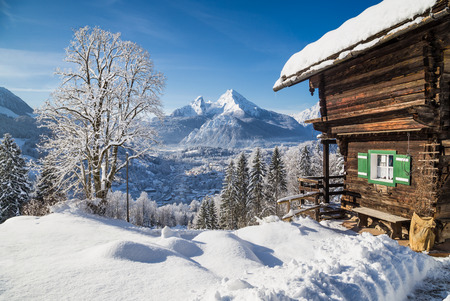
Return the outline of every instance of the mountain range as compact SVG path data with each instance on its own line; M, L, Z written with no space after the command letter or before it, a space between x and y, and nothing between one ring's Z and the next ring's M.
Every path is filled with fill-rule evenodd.
M206 101L200 96L186 106L175 110L161 122L154 119L151 124L157 129L164 144L176 144L188 146L232 147L263 146L286 142L299 142L310 139L312 128L304 126L291 116L263 109L259 107L234 90L229 89L214 102ZM306 114L301 115L305 118L309 119L314 110Z
M304 124L304 120L318 117L319 111L318 104L311 108L297 114L290 116L267 110L261 108L234 90L230 89L220 96L216 102L206 101L200 96L187 105L175 110L162 121L154 119L149 123L159 132L159 139L166 145L175 145L187 147L200 146L229 148L263 146L270 146L282 143L292 142L296 143L310 139L314 136L312 126ZM35 145L43 131L37 127L33 114L33 109L27 105L24 101L5 88L0 87L0 134L9 133L14 137L26 139L27 152L31 155L35 155Z

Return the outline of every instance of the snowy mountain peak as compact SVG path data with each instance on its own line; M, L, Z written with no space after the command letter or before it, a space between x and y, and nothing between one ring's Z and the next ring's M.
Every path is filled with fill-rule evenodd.
M304 126L305 126L309 125L305 123L305 121L310 119L319 118L320 116L320 105L318 101L315 105L310 108L296 114L293 114L292 117L299 123Z
M206 111L209 104L205 102L202 96L198 96L197 98L188 105L181 108L175 110L171 115L171 116L176 117L193 117L199 115L203 115Z
M255 104L249 101L243 96L233 89L229 89L222 95L220 97L217 102L218 106L222 107L223 111L222 115L223 114L227 114L234 115L234 114L241 115L246 114L254 117L259 116L260 108Z
M202 96L198 96L195 100L190 103L190 105L197 114L197 115L201 115L205 112L206 108L206 105L204 100Z

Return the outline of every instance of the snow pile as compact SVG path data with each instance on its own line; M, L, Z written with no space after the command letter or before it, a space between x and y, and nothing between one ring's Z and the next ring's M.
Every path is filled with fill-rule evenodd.
M412 20L417 16L423 14L435 4L437 0L385 0L378 4L368 8L355 18L350 19L345 22L338 28L327 33L315 42L308 45L300 51L291 56L281 71L280 77L274 85L274 89L281 89L283 86L283 82L295 81L297 79L288 79L293 76L302 70L304 75L315 70L319 70L333 64L334 60L323 61L333 55L341 52L348 48L353 46L352 51L360 51L371 47L379 41L376 39L364 44L365 40L382 31L408 20ZM345 57L351 51L346 51L341 54L338 59Z
M43 217L19 217L10 219L0 226L0 299L7 300L111 299L154 300L380 300L402 300L413 291L414 286L428 275L437 275L440 267L449 264L448 258L442 263L426 255L413 252L385 236L374 237L369 234L359 235L308 219L300 219L291 224L278 221L274 218L261 221L261 225L244 228L237 231L203 231L166 229L154 230L135 227L122 221L105 219L80 213L72 203L65 208L60 207L59 212Z

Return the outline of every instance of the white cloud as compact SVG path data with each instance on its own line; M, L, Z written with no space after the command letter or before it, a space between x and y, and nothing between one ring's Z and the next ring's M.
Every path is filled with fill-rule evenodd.
M14 92L31 92L46 93L50 93L54 91L54 88L41 88L43 89L35 88L19 88L11 87L8 89Z
M64 56L64 53L42 52L38 52L12 49L0 48L0 78L6 78L10 79L15 78L22 78L45 77L52 78L55 69L63 64L62 60Z

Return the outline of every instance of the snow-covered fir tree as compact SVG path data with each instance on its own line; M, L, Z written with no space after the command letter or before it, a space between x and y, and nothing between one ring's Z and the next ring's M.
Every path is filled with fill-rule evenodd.
M283 197L287 189L286 173L284 164L280 153L278 147L275 147L271 160L268 171L267 182L267 202L265 215L275 214L279 214L277 210L277 200L282 197Z
M323 176L323 157L322 144L318 141L317 140L312 148L311 161L311 171L312 175L317 176Z
M28 169L25 161L21 154L21 150L20 149L9 134L5 134L0 145L0 223L3 223L8 218L20 215L20 209L28 200L31 189L28 174Z
M337 148L336 151L331 154L330 155L330 175L340 175L344 174L345 170L344 169L344 157L340 152L339 148Z
M221 195L220 209L219 220L220 227L223 229L236 229L237 225L237 221L235 213L236 198L235 179L235 168L233 160L231 160L227 168L226 173L223 184Z
M236 178L235 182L236 196L236 206L237 226L240 228L246 226L248 222L247 213L249 209L248 203L249 201L249 172L246 155L243 151L239 156L236 168Z
M213 229L218 229L218 221L217 212L214 199L213 198L209 198L208 210L207 223L207 228L210 229L215 230Z
M41 160L41 171L37 179L32 198L23 208L23 214L39 216L44 215L50 213L50 207L58 202L64 201L66 199L65 194L57 190L56 183L57 179L55 175L55 169L52 162L49 157L46 157Z
M300 176L305 177L312 176L312 165L310 152L308 148L309 147L305 145L301 152L299 165L298 167L300 174Z
M210 203L208 198L204 198L202 202L199 210L197 214L196 219L195 228L198 229L208 229L209 215L210 208L209 210Z
M285 162L287 185L287 194L295 195L299 193L299 185L298 178L303 176L303 173L300 167L301 166L302 152L305 146L298 145L300 146L288 148L283 155L283 161Z
M249 198L249 208L250 206L249 214L249 218L258 217L256 218L261 218L263 209L263 205L265 198L264 192L264 188L266 172L266 166L262 157L260 148L257 148L254 155L250 172Z

